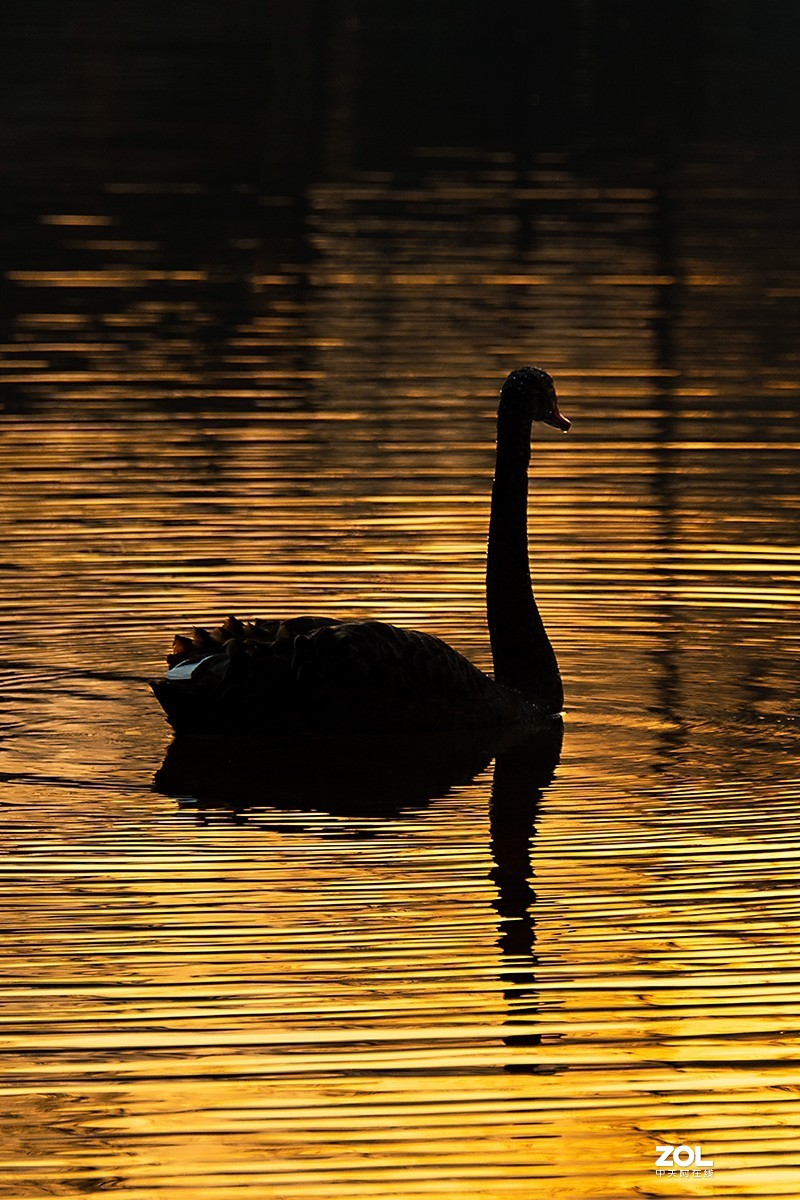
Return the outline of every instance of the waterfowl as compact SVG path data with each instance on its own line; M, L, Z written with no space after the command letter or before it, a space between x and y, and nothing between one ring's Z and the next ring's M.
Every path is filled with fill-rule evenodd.
M495 676L485 674L438 637L376 621L350 621L321 616L243 622L230 616L214 632L197 627L190 637L178 635L167 658L168 672L150 685L176 732L272 735L286 733L410 733L530 724L560 714L564 694L557 661L533 595L529 564L527 529L528 473L533 422L540 421L566 432L571 423L560 414L553 378L540 368L528 366L513 371L503 383L498 407L496 462L491 500L486 579L487 616Z

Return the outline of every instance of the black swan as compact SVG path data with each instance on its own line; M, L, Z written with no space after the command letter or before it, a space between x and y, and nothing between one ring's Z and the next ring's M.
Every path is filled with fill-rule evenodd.
M560 714L564 695L557 662L532 593L527 544L527 495L532 421L539 420L566 432L571 423L560 414L553 380L545 371L529 366L511 372L502 388L498 410L496 466L492 492L486 580L487 611L495 678L489 677L437 637L375 621L341 621L321 616L242 622L231 616L214 632L196 628L191 638L176 636L167 674L150 685L176 732L273 735L287 733L406 733L527 725Z

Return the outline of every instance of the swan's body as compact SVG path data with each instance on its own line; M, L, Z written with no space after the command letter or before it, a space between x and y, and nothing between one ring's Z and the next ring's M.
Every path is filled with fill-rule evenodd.
M490 678L436 636L373 621L353 622L311 617L243 623L231 617L214 633L196 629L191 639L176 637L168 673L151 684L175 731L272 734L287 732L405 732L466 729L530 723L561 712L563 693L556 659L533 597L529 571L527 537L527 484L532 420L541 420L567 431L569 422L559 414L553 382L545 372L529 367L513 372L504 383L498 413L497 461L493 489L487 565L487 611L495 673Z

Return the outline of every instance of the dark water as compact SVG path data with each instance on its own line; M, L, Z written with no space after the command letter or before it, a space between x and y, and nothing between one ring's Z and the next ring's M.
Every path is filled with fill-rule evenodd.
M674 160L540 149L522 166L517 151L459 143L422 146L402 168L354 165L343 180L320 173L298 207L285 188L258 192L245 171L224 183L113 163L101 185L40 183L8 199L2 350L2 722L1 1183L4 1198L108 1191L126 1197L562 1197L609 1200L641 1195L796 1196L798 1189L798 796L800 257L796 179L785 150L706 142ZM437 633L488 669L482 582L496 392L505 372L527 360L551 370L574 429L567 439L545 429L534 448L530 540L537 594L563 669L568 711L560 764L552 747L527 760L480 745L332 746L240 775L211 760L167 763L169 787L152 787L171 737L142 680L158 671L174 630L237 615L368 615ZM672 1179L655 1173L656 1144L697 1144L715 1167Z

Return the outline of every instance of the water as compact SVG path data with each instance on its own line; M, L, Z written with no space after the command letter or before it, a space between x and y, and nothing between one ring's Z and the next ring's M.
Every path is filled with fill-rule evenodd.
M402 170L353 169L345 181L312 184L301 220L277 191L260 202L252 182L143 182L115 164L100 188L42 186L33 203L10 210L2 360L3 599L0 603L3 857L0 959L2 1197L110 1192L130 1200L244 1197L459 1197L796 1196L798 1188L798 726L796 693L800 591L796 425L800 375L800 262L796 190L782 158L706 144L674 167L542 151L524 170L510 153L427 146ZM496 394L505 372L527 360L551 370L573 432L541 431L534 447L531 516L532 575L568 691L564 744L521 757L485 744L329 744L232 771L227 761L178 757L144 680L159 672L174 631L236 615L369 615L439 634L487 669L483 573ZM655 1144L700 1145L714 1175L658 1176Z

